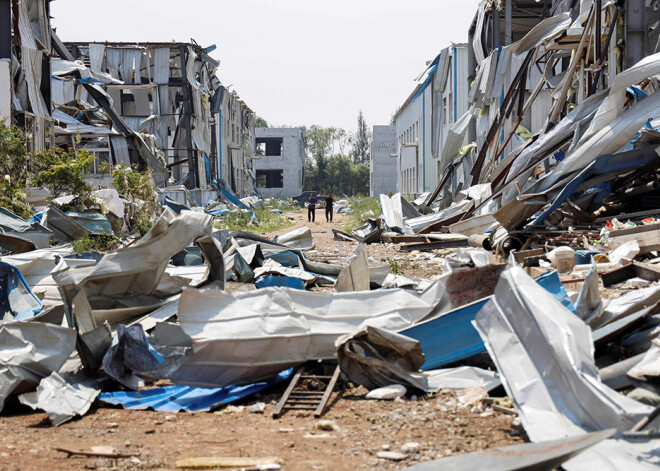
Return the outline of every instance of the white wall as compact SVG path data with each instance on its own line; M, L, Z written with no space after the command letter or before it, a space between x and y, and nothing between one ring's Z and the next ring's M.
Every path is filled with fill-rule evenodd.
M2 59L0 62L0 119L5 118L4 123L8 126L11 122L11 115L12 109L11 104L12 100L11 85L12 87L11 74L11 63L10 59Z

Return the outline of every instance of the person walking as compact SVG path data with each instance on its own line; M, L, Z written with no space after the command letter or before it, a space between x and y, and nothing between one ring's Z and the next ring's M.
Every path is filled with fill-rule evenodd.
M308 222L315 222L315 210L316 204L318 201L314 193L311 193L308 202Z
M328 222L332 222L333 220L333 206L334 200L332 194L333 193L329 193L327 197L325 199L325 211L326 221Z

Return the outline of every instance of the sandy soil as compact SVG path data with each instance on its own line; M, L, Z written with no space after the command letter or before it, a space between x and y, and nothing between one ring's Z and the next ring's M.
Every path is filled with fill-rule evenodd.
M399 469L417 462L450 455L520 442L521 438L511 435L511 416L486 411L484 417L467 409L444 411L443 402L435 399L399 402L365 400L366 389L346 390L342 397L333 396L329 410L321 420L331 420L340 430L327 432L317 429L317 419L305 411L288 411L278 420L272 419L272 412L282 392L276 391L259 399L267 403L265 414L255 414L232 407L214 412L186 413L167 413L116 409L104 407L94 408L85 417L51 428L45 413L35 413L17 406L11 416L6 411L0 419L0 470L138 469L176 469L176 460L193 457L272 456L280 458L284 470L315 470ZM137 457L117 459L75 456L69 458L54 447L88 450L96 446L110 446L123 453L137 453ZM420 451L400 463L377 458L376 453L388 446L394 452L407 442L417 442L422 446Z
M401 469L413 463L450 455L521 442L521 438L511 431L512 417L490 411L480 413L469 408L456 409L439 398L400 402L371 401L364 398L366 390L361 388L344 391L342 395L335 394L323 419L333 421L339 429L331 432L318 430L316 418L306 412L287 412L278 420L272 419L272 412L283 391L284 385L268 391L268 395L250 398L246 405L259 401L267 403L265 414L254 414L233 406L211 413L166 413L117 409L95 405L87 415L58 427L51 427L45 413L35 412L11 400L0 418L0 470L136 469L176 469L176 460L193 457L274 456L280 459L285 470ZM332 227L341 227L342 215L335 215L335 222L330 225L320 213L316 223L307 223L306 213L291 213L297 225L310 225L317 248L309 257L334 263L345 263L358 244L333 240ZM441 272L440 268L410 254L399 252L395 245L375 244L367 247L373 263L393 258L408 277L429 277ZM123 453L137 453L137 457L117 459L71 456L53 449L59 447L88 450L96 446L110 446ZM386 447L395 452L406 442L419 442L421 451L400 462L388 461L375 456ZM443 255L439 250L433 257L440 259Z

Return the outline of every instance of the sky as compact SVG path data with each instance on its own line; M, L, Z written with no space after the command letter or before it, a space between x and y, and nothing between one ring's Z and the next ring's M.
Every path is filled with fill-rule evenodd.
M317 125L341 127L351 132L356 129L358 111L362 110L369 126L389 123L392 114L405 100L415 87L414 79L424 70L426 61L434 58L442 48L454 43L466 42L468 29L476 11L478 0L115 0L105 2L84 0L59 0L51 3L52 24L63 41L188 41L192 38L204 48L214 43L218 48L209 55L221 61L217 74L224 86L231 86L255 113L267 120L270 125Z

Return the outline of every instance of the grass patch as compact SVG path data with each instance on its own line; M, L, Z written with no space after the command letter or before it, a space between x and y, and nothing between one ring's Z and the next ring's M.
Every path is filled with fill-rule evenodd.
M252 212L247 212L236 210L226 215L221 219L216 220L214 226L219 229L236 230L247 230L247 231L268 233L287 228L293 225L294 221L289 220L285 215L270 211L273 209L281 209L284 213L288 212L285 208L278 205L273 205L274 207L267 206L262 210L254 209L254 213L256 221L252 219Z
M362 225L362 221L366 219L378 217L381 213L381 207L379 198L371 197L355 197L349 198L351 209L355 212L352 214L346 215L343 220L343 230L350 233L354 229Z

